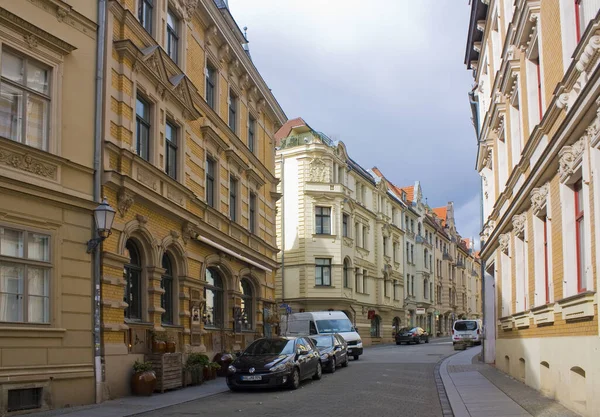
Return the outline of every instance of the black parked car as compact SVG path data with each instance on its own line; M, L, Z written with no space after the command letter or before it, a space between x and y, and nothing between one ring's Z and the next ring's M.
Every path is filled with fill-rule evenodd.
M348 346L343 337L338 334L324 334L326 335L310 336L311 339L319 351L322 365L327 370L332 373L336 371L337 366L347 367L349 362L348 353Z
M303 379L312 378L316 380L322 379L322 367L318 350L309 337L276 337L274 338L262 338L255 341L228 367L227 386L233 391L245 388L253 388L287 386L292 389L297 389Z
M399 345L403 343L409 344L412 343L419 344L422 342L429 343L429 334L423 329L419 327L410 328L406 327L399 330L395 337L396 344Z

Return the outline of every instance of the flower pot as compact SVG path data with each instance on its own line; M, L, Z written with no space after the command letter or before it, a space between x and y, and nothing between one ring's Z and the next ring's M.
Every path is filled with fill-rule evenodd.
M157 353L161 354L166 352L166 342L162 341L153 341L152 345L152 349L153 353Z
M176 351L176 343L174 342L166 342L166 352L169 353L175 353Z
M156 386L157 380L156 375L154 371L144 371L142 372L138 372L132 375L131 380L131 390L134 395L145 396L151 396Z

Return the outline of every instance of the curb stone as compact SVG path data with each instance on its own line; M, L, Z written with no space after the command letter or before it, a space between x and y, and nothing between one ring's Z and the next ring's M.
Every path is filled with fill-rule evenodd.
M434 371L435 381L437 389L443 417L455 417L447 395L446 390L441 377L440 373L440 369L442 362L454 354L452 354L441 359L436 365Z

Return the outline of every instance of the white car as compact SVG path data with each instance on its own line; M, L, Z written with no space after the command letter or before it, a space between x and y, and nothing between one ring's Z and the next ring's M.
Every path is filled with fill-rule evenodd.
M453 345L458 342L470 340L477 345L481 344L483 337L483 329L482 324L480 320L459 320L454 322L452 333L452 337Z

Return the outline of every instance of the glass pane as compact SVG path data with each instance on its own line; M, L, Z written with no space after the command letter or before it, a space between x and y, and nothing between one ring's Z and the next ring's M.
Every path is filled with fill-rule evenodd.
M23 232L6 229L0 229L0 255L16 257L24 257L23 248Z
M24 64L23 59L17 56L11 54L7 52L2 52L2 77L6 78L12 81L20 84L24 84Z
M49 297L29 296L28 303L28 322L39 323L49 323Z
M137 97L136 104L136 114L145 120L149 119L148 118L148 107L145 102L144 102L138 98Z
M174 33L177 33L177 19L173 14L171 10L169 10L167 16L167 22L168 26L172 29Z
M581 280L580 285L581 289L586 289L587 287L586 283L585 264L585 238L584 223L583 219L577 222L578 234L579 242L577 242L579 246L579 268Z
M44 296L49 296L49 292L48 271L40 268L28 267L28 291L29 295Z
M7 321L18 322L23 321L22 313L23 313L22 303L23 283L23 273L24 269L22 266L11 264L0 264L0 321Z
M330 269L329 267L325 267L324 269L323 267L323 285L329 285L331 284L330 275Z
M49 237L47 236L34 233L28 233L28 258L30 259L49 262Z
M38 98L30 94L28 96L27 109L26 144L41 149L45 149L47 141L48 117L48 103L46 100Z
M44 94L49 94L49 71L38 64L34 62L28 61L27 66L27 86L32 89Z
M169 123L167 123L166 126L166 138L169 142L176 143L176 134L175 136L176 129Z
M23 92L6 84L2 84L0 87L0 136L11 139L15 141L21 141L21 130L23 114L22 115L23 106L22 108Z

